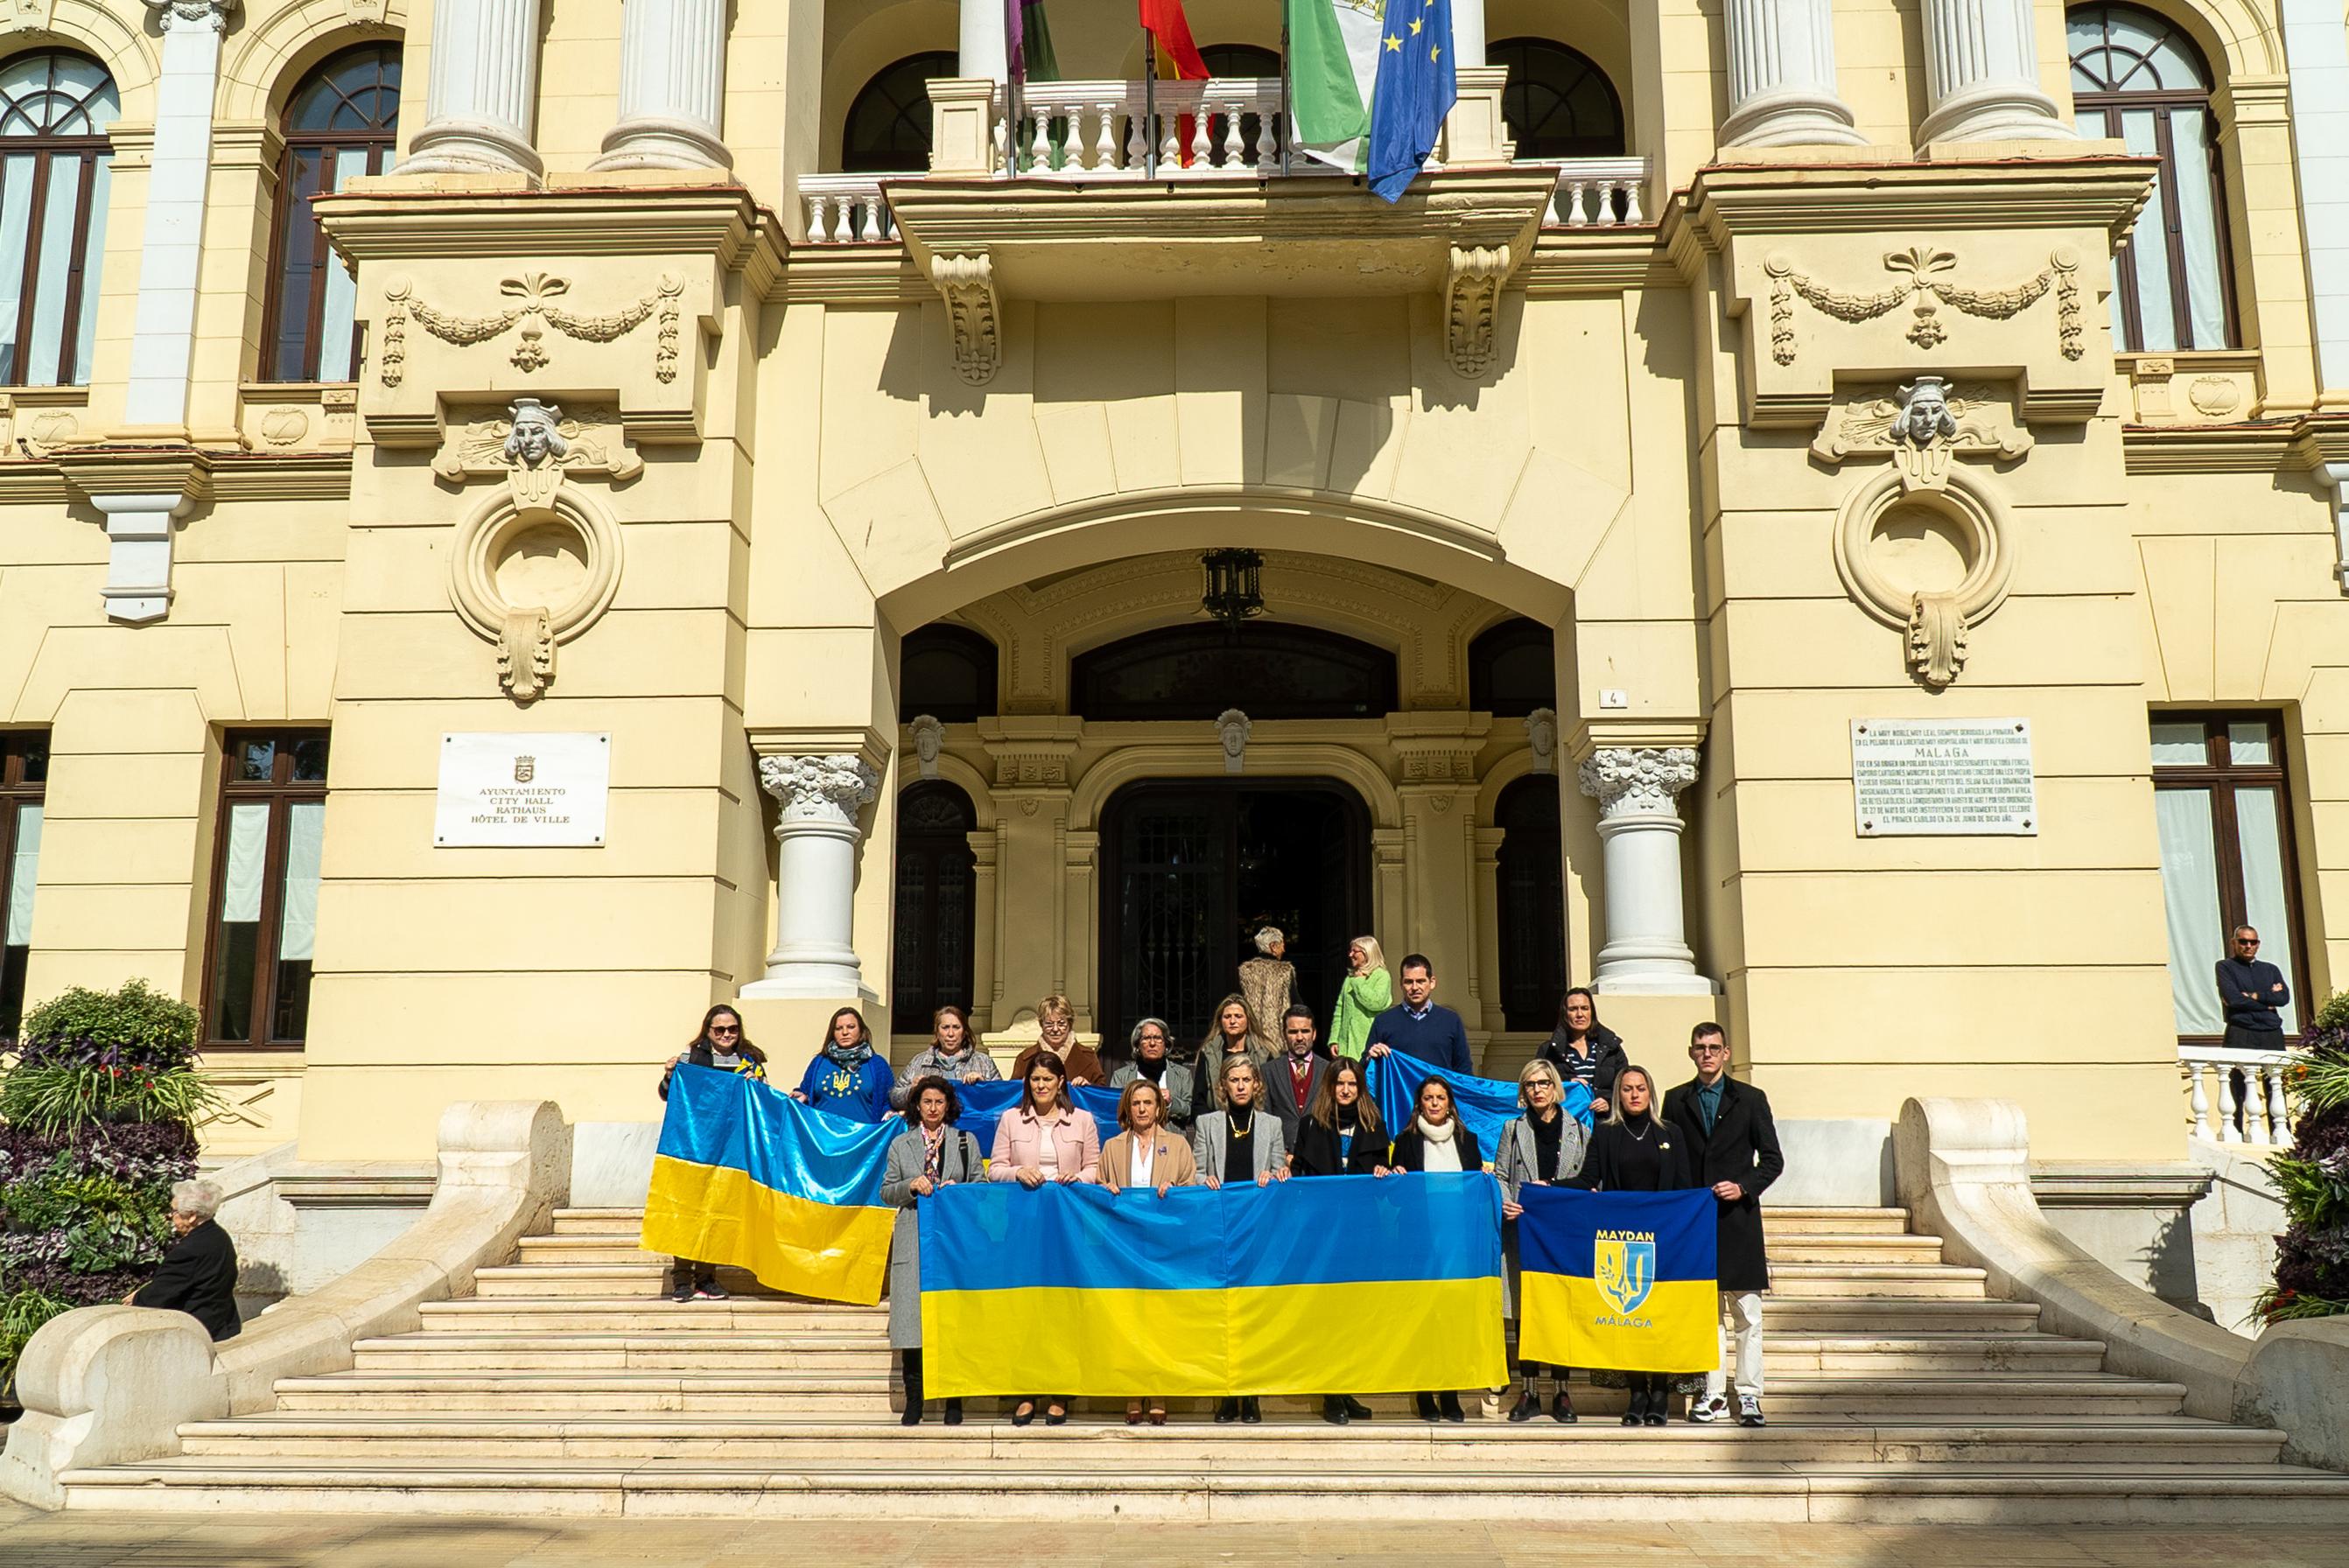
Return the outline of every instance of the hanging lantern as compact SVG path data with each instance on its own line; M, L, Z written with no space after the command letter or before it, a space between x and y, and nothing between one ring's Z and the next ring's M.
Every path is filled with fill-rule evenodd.
M1208 552L1202 557L1206 585L1201 606L1209 614L1234 629L1245 620L1264 613L1264 605L1259 584L1261 556L1257 551L1243 549L1227 549Z

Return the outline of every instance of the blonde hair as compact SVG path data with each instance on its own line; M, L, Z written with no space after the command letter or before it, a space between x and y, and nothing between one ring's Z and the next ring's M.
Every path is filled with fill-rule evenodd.
M1644 1067L1630 1065L1619 1069L1615 1083L1615 1092L1609 1096L1609 1108L1606 1121L1609 1125L1623 1125L1625 1121L1622 1108L1620 1088L1625 1075L1639 1073L1647 1088L1649 1103L1646 1117L1651 1126L1661 1127L1662 1121L1652 1074Z
M1227 1092L1228 1081L1235 1071L1245 1070L1255 1084L1255 1091L1250 1102L1252 1107L1261 1107L1265 1091L1262 1076L1252 1055L1243 1052L1227 1055L1215 1076L1213 1089L1216 1106L1227 1110L1231 1107Z
M1069 998L1059 992L1044 995L1037 1005L1037 1016L1040 1024L1049 1020L1057 1019L1073 1026L1074 1018L1073 1007Z
M1377 939L1370 934L1353 938L1349 947L1359 947L1363 951L1369 970L1383 970L1388 966L1382 950Z
M1212 1010L1209 1027L1201 1043L1200 1050L1203 1059L1212 1061L1214 1055L1222 1053L1224 1036L1221 1024L1222 1016L1229 1008L1237 1005L1246 1022L1244 1037L1253 1038L1258 1034L1257 1022L1245 996L1237 992L1224 996Z
M1546 1078L1561 1098L1563 1094L1563 1080L1554 1065L1546 1059L1537 1058L1526 1063L1520 1072L1518 1081L1517 1104L1522 1108L1528 1106L1525 1091L1527 1084L1538 1078Z

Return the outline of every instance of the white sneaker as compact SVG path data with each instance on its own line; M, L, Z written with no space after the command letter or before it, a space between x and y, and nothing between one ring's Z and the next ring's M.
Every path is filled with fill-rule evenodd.
M1758 1396L1742 1393L1738 1398L1738 1421L1741 1426L1750 1428L1759 1428L1765 1425L1765 1418L1763 1414Z
M1717 1396L1708 1398L1700 1395L1691 1398L1687 1417L1690 1422L1699 1424L1710 1424L1725 1418L1728 1413L1728 1402L1725 1396Z

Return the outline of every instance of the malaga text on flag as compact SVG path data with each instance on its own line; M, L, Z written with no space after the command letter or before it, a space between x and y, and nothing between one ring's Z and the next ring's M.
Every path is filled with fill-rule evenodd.
M1086 1396L1277 1394L1495 1387L1507 1379L1502 1323L1499 1187L1491 1175L1479 1172L1382 1178L1339 1177L1223 1188L1130 1189L1114 1195L1094 1185L956 1184L918 1204L926 1387L933 1398L1049 1389ZM1092 1326L1073 1334L1052 1326Z
M898 1119L866 1124L812 1109L746 1076L680 1064L673 1076L643 1221L642 1243L648 1251L746 1268L771 1289L866 1305L880 1300L895 1212L881 1205L880 1190L888 1145L905 1128Z
M1559 1365L1661 1373L1706 1371L1717 1363L1716 1200L1708 1189L1650 1192L1588 1192L1567 1188L1527 1185L1519 1191L1519 1354L1526 1359Z

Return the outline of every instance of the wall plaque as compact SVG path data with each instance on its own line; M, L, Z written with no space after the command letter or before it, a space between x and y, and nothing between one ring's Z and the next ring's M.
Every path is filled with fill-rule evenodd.
M1854 720L1850 725L1856 822L1859 836L2035 835L2037 821L2029 721L2019 718Z
M495 846L502 847L601 846L605 830L610 746L609 733L525 733L483 732L443 734L436 804L435 847Z

